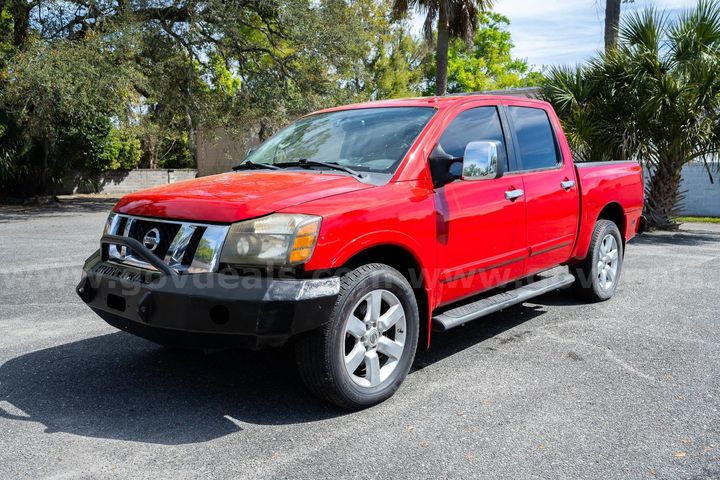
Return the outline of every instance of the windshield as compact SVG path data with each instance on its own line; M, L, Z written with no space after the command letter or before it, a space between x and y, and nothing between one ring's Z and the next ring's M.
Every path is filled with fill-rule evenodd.
M397 168L407 152L421 131L435 112L432 107L382 107L339 111L308 116L292 124L279 132L250 154L246 159L252 163L279 164L304 160L337 164L360 172L383 173L392 174Z

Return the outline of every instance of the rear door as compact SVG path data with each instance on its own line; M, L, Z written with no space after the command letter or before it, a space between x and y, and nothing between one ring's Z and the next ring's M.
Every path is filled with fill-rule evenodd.
M448 303L524 276L525 238L525 199L521 196L507 195L506 192L523 189L521 176L508 176L497 179L481 180L457 180L437 189L435 195L437 218L440 302ZM506 126L501 119L502 110L497 105L472 103L463 105L451 115L438 142L443 150L454 157L462 157L467 144L472 141L495 140L501 142L506 169L511 170L514 162L513 155L509 155Z
M579 199L576 175L569 152L562 152L557 133L560 125L553 125L549 112L535 104L523 104L519 103L507 105L507 115L513 134L514 146L524 186L526 206L527 244L529 248L529 255L525 265L527 275L561 264L569 259L577 234L579 215Z

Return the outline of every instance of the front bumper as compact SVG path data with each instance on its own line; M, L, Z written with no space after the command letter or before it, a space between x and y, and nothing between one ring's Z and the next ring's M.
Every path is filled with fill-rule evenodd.
M293 335L312 330L327 322L339 291L339 279L335 277L316 279L275 279L264 277L245 277L220 273L182 274L154 271L116 264L106 260L100 250L85 261L82 278L76 289L81 299L102 318L113 326L164 345L204 348L241 347L256 349L283 345Z

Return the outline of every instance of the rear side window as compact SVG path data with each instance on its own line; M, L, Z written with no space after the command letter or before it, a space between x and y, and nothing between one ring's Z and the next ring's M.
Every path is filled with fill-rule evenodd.
M508 168L508 159L505 140L498 112L496 107L477 107L462 112L447 126L438 143L446 153L454 157L463 157L467 143L475 141L490 140L499 141L502 146L502 154L506 164L506 172Z
M508 111L514 128L523 170L532 170L555 167L560 163L560 157L552 128L547 113L541 109L525 107L509 107Z

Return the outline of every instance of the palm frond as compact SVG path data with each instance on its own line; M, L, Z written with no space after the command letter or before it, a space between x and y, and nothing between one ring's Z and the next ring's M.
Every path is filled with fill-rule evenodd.
M720 42L720 11L714 3L706 0L701 0L695 9L683 12L678 19L669 29L668 35L672 46L672 54L679 63L691 61L698 56L708 55L712 57L718 57Z
M550 70L542 87L543 96L554 105L560 116L574 152L582 159L634 158L642 161L649 176L646 212L654 225L667 225L682 197L679 187L682 166L695 159L704 161L710 173L708 158L715 158L720 152L720 1L700 0L696 8L671 19L664 13L652 8L626 17L619 30L619 42L617 47L597 56L585 66L574 69L556 68Z
M408 0L394 0L391 9L391 18L394 20L399 20L405 18L410 12L413 3L416 3Z
M648 52L659 52L661 45L661 41L667 28L668 17L666 13L660 12L654 8L650 8L640 12L633 12L628 15L619 29L619 38L621 43L626 47Z

